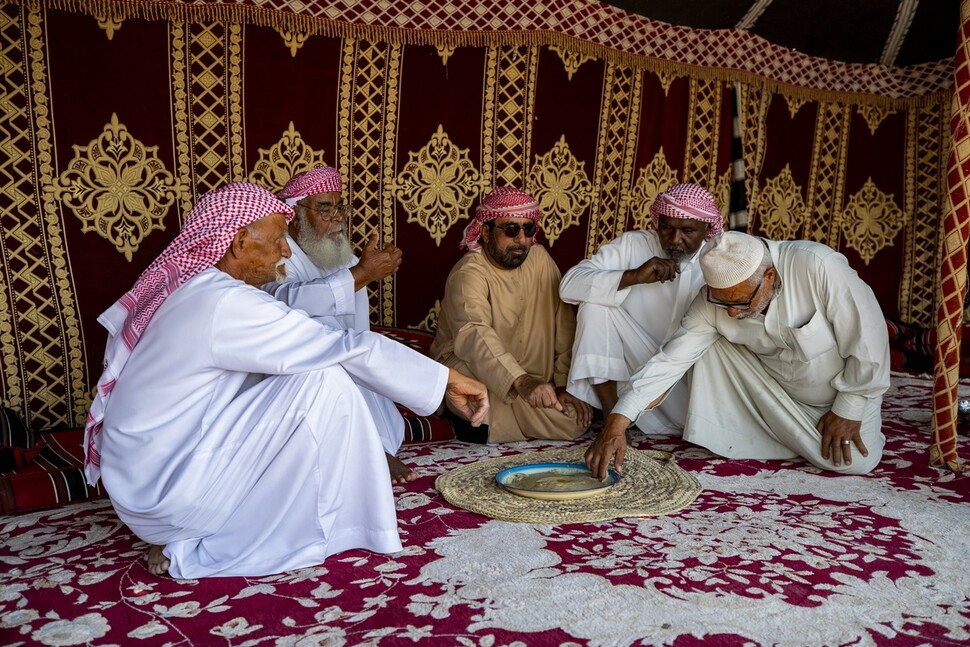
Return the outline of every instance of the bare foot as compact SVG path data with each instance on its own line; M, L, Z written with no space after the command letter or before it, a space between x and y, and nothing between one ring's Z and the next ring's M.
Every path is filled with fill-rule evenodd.
M164 546L156 545L152 545L145 557L146 565L148 570L151 574L160 576L167 575L170 564L170 560L164 556L163 552Z
M390 473L392 484L403 484L417 479L417 474L395 456L385 453Z

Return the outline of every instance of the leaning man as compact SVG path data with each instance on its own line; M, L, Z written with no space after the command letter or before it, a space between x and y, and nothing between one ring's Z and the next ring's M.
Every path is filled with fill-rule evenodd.
M698 252L707 241L722 231L723 217L709 192L696 184L677 184L660 193L649 209L653 228L629 231L602 247L591 258L581 262L566 273L560 286L560 296L567 303L578 304L577 327L567 391L601 410L606 418L616 404L619 392L629 388L629 380L675 332L685 311L704 284ZM663 403L651 411L642 413L635 424L645 433L680 433L685 423L688 397L686 377L675 385Z
M889 385L889 348L884 318L872 291L849 266L846 258L823 244L806 241L768 241L738 232L727 232L708 243L699 261L708 286L692 303L673 338L635 376L631 391L622 395L600 434L586 453L586 463L597 475L604 475L612 458L621 468L626 448L625 430L643 409L652 407L693 366L685 439L728 458L791 459L800 457L820 469L848 474L868 474L880 461L885 440L881 430L881 400Z
M138 537L152 545L147 556L150 572L184 578L264 575L321 563L327 556L355 547L383 553L401 551L389 475L379 435L357 382L425 414L435 410L444 395L452 408L479 422L488 411L485 387L378 334L333 331L257 289L272 278L290 252L284 236L292 210L261 187L237 182L205 194L190 213L184 229L139 278L134 287L98 319L109 331L103 372L87 420L85 436L85 472L89 485L101 478L118 515Z
M500 443L536 438L571 439L580 436L590 424L591 407L565 391L576 320L570 306L562 302L557 291L562 276L555 263L543 247L535 244L540 216L539 202L521 190L509 187L497 187L485 197L465 231L462 247L469 249L448 275L436 336L429 352L432 357L487 384L490 396L491 411L479 434L457 421L456 434L463 441Z

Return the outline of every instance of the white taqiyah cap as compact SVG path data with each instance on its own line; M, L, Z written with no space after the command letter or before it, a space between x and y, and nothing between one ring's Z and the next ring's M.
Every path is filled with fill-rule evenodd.
M742 283L749 279L761 265L766 248L761 239L737 231L727 231L717 236L706 244L702 251L699 261L705 280L709 287L717 289L727 289Z

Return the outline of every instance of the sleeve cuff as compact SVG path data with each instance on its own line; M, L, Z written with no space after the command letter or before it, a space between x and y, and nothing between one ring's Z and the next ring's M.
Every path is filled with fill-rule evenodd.
M860 395L844 393L839 393L836 397L830 410L837 415L848 420L861 420L867 399L866 397Z

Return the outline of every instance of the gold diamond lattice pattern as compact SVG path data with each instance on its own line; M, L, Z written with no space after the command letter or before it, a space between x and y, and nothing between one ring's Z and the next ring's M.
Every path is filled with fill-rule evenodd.
M110 242L130 261L135 251L152 230L164 230L162 218L179 197L183 189L157 156L158 146L146 146L131 135L126 127L119 122L116 114L112 114L111 120L98 137L86 146L73 146L75 156L58 179L54 189L57 198L81 220L83 232L93 231Z
M466 218L471 203L483 190L481 175L470 160L468 149L457 148L440 125L426 145L418 151L408 153L409 160L393 183L393 193L408 214L408 222L416 222L428 231L438 246L452 226L462 218Z
M281 190L293 175L326 164L324 160L324 152L315 150L306 143L291 121L287 130L283 132L279 140L268 149L258 149L259 158L249 176L249 181L262 185L275 192Z
M761 226L767 238L778 240L795 239L806 217L806 208L801 189L795 181L789 165L786 165L777 176L766 181L764 187L759 193L758 201L755 207L759 214Z
M540 203L543 232L551 247L564 230L579 223L580 217L592 200L592 185L585 171L585 163L579 161L571 152L563 135L549 152L541 156L537 156L528 178L528 185L532 194Z
M901 209L895 204L893 194L886 194L879 190L870 178L859 192L851 197L843 213L842 228L847 245L857 250L866 264L884 247L892 245L893 240L903 225L904 215Z

